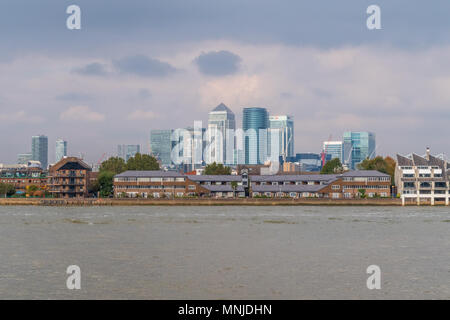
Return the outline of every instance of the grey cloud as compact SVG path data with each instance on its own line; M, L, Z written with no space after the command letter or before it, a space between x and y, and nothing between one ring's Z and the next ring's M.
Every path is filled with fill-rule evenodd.
M56 100L65 101L75 102L86 101L92 100L93 98L91 95L87 94L80 93L76 92L68 92L63 94L62 94L55 97Z
M84 66L77 68L73 69L73 72L81 75L94 76L104 76L108 73L104 64L96 63L91 63Z
M242 59L237 55L231 52L222 50L217 52L213 51L207 53L203 53L194 60L200 72L206 75L219 76L231 75L239 71L240 65Z
M117 70L118 71L123 74L132 74L144 77L164 77L169 75L177 71L177 69L165 62L160 61L143 55L132 56L123 58L119 60L114 61L114 65Z
M145 88L141 88L138 92L138 97L142 99L146 99L151 97L152 96L150 90L149 90Z

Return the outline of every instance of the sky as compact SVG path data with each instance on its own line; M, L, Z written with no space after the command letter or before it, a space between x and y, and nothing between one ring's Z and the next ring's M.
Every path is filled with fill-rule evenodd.
M450 154L449 126L450 110L450 2L446 0L425 1L401 0L327 0L304 1L298 0L129 0L125 1L103 0L1 0L0 7L0 163L15 163L18 154L31 151L31 135L46 134L49 138L49 163L54 162L54 142L59 138L67 139L69 155L83 156L88 163L96 163L103 154L115 156L118 144L141 144L144 152L148 152L150 129L186 128L201 119L206 127L208 112L223 102L237 115L237 126L241 127L243 107L266 107L271 115L289 114L295 118L295 152L320 152L323 140L340 140L344 131L371 131L376 134L378 155L424 153L427 146L436 154ZM367 7L373 3L381 8L381 30L370 30L366 27ZM67 30L67 7L73 3L81 7L81 30Z

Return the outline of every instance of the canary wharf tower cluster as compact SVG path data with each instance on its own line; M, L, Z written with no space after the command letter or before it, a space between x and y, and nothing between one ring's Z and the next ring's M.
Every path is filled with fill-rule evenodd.
M203 128L202 122L195 122L194 126L181 129L151 130L150 145L151 153L160 160L163 166L182 165L188 165L188 169L194 169L199 168L203 165L215 162L227 165L250 164L263 164L269 161L278 161L279 157L285 158L294 156L294 125L293 118L288 115L269 116L268 112L265 108L253 107L243 109L243 119L241 128L237 128L235 113L222 102L209 113L207 128Z
M194 122L194 126L181 129L163 129L151 130L150 137L150 153L158 159L163 167L180 167L185 171L200 169L206 164L219 163L230 166L243 165L261 165L269 162L290 163L302 163L304 171L318 171L325 161L334 158L339 158L342 163L348 163L351 169L359 162L368 157L373 157L375 149L375 136L371 133L344 133L345 141L326 142L322 154L312 153L294 153L294 118L289 115L270 115L266 108L258 107L245 107L242 111L242 127L237 127L236 122L236 117L232 110L224 104L221 103L209 113L207 125L205 129L201 121ZM358 148L359 143L364 146L363 137L367 137L367 148ZM333 147L327 147L334 143Z

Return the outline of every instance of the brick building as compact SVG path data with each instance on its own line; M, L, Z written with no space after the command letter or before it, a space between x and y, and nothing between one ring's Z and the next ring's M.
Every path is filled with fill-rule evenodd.
M90 182L91 167L80 159L75 157L66 157L50 167L49 170L48 182L49 192L53 194L53 197L64 198L88 197L88 190Z

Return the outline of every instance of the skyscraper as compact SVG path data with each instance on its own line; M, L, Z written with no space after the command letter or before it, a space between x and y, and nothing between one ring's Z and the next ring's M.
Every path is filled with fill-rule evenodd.
M47 169L48 163L48 140L47 136L43 135L38 135L40 136L32 136L32 160L38 161L40 162L43 169Z
M375 151L376 145L375 138L375 134L370 132L344 132L343 138L344 150L344 163L348 165L352 169L356 169L358 164L367 158L371 159L375 157Z
M208 124L208 135L207 139L210 144L208 155L205 157L209 163L216 162L216 163L233 164L234 160L234 154L235 144L234 133L236 126L234 113L225 105L221 103L209 113Z
M140 153L140 145L118 145L118 157L122 158L123 160L128 161L129 158L133 157L138 153Z
M343 160L343 142L341 141L326 141L324 142L323 143L323 149L326 155L329 155L331 159L333 159L338 158L341 162L342 164Z
M61 140L63 139L58 139L57 141L56 139L55 156L55 162L58 162L63 158L67 156L67 141Z
M159 160L163 166L168 166L172 164L171 157L172 145L173 147L172 138L173 129L169 129L167 130L151 130L150 137L150 144L151 154Z
M264 108L251 107L253 108L243 108L243 123L244 137L245 159L245 164L263 164L267 158L267 139L268 117L268 111Z
M278 153L284 160L288 157L292 157L294 154L294 122L292 117L287 115L282 115L278 116L269 116L269 155L273 156L272 152L275 152L272 149L271 141L273 141L273 135L277 135L278 144L279 148Z

